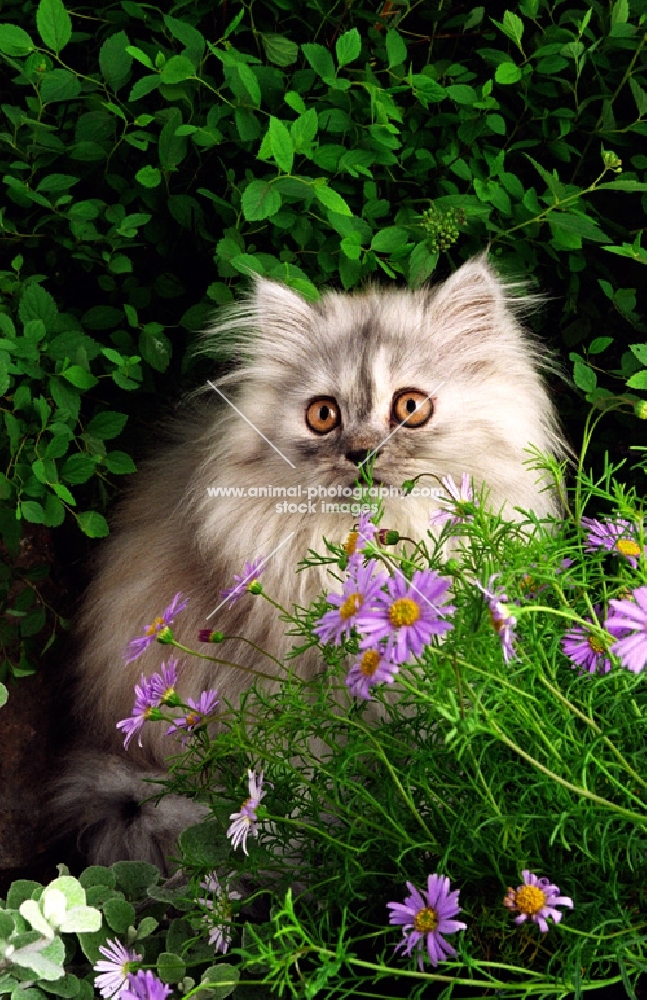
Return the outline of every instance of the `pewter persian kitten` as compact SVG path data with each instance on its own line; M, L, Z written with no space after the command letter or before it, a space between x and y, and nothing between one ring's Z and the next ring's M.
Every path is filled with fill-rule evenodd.
M207 487L352 486L365 456L376 448L375 480L396 486L422 473L459 478L464 471L489 488L493 506L532 508L539 516L556 512L556 498L525 464L528 444L558 456L564 451L552 406L538 371L545 357L514 318L524 300L512 296L482 256L465 264L444 283L418 291L372 289L350 295L326 293L315 306L282 285L259 279L249 301L227 314L219 330L237 340L242 365L219 384L248 422L211 390L205 404L178 422L175 438L137 477L133 491L123 500L81 615L76 711L81 737L58 788L55 808L69 828L76 828L91 863L108 864L120 858L148 859L162 865L183 826L198 819L202 808L174 796L139 805L153 790L140 777L163 773L165 756L175 749L163 724L144 726L142 749L134 739L126 755L116 723L132 714L133 687L142 673L155 671L172 650L155 643L136 663L124 667L122 650L181 591L190 602L173 627L178 641L195 647L199 629L212 625L228 635L242 635L280 657L291 645L268 603L247 597L205 621L247 559L268 555L294 532L265 568L262 585L281 605L306 604L331 585L322 569L295 574L293 569L309 548L320 548L322 535L342 541L352 525L351 516L275 513L275 498L210 498ZM250 673L189 659L177 688L185 699L211 687L233 702L250 682ZM430 500L411 497L386 500L384 524L412 537L425 537L429 526ZM253 653L250 646L230 639L216 649L224 659L266 671L271 661ZM315 650L295 661L304 676L322 668Z

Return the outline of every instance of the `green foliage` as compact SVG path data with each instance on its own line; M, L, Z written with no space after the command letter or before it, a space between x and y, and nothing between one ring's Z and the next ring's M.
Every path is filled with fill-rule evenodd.
M278 279L314 300L322 282L352 289L372 275L409 282L413 287L489 245L505 274L526 279L555 298L541 330L547 338L557 331L578 393L598 407L620 397L631 407L647 387L646 365L630 346L646 332L638 300L645 254L634 221L645 207L647 158L634 149L647 130L647 87L642 0L618 0L609 11L583 2L567 8L536 0L492 15L483 7L416 5L386 12L280 0L255 0L231 19L205 1L172 4L167 12L130 2L94 7L91 22L60 0L26 4L7 0L0 29L0 62L7 101L2 106L0 231L10 262L0 274L0 384L6 399L0 441L5 471L0 478L0 531L6 552L0 585L5 610L20 618L14 599L18 548L23 530L58 528L67 517L92 538L108 533L103 511L114 477L133 473L132 434L152 392L177 391L178 373L191 378L187 344L215 306L228 302L254 273ZM31 670L34 644L7 618L0 678ZM112 436L95 432L104 413L136 422ZM623 440L633 433L627 417L617 418ZM566 416L578 416L577 404L565 401ZM610 340L604 350L591 348L603 335ZM105 443L125 436L124 451Z

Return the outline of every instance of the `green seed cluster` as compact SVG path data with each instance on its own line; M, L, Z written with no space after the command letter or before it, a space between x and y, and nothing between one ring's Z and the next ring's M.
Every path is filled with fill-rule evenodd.
M460 234L458 227L465 224L465 215L463 210L451 208L445 211L440 211L433 206L423 212L422 224L427 232L428 245L432 252L446 251L456 242Z

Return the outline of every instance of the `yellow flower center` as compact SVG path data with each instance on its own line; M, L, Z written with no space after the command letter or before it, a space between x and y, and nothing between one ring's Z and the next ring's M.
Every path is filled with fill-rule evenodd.
M359 536L357 531L351 531L346 541L343 546L344 550L349 557L353 555L356 549L357 542Z
M402 598L394 601L389 610L389 620L394 627L409 626L415 623L420 617L420 610L418 605L411 598Z
M594 636L590 635L587 638L590 649L596 654L603 654L606 650L605 644L598 638Z
M438 917L436 911L430 907L425 907L417 913L414 919L414 929L419 932L424 934L434 931L438 925Z
M640 546L635 541L628 539L621 539L617 541L616 546L617 550L624 556L638 556L641 551Z
M155 635L165 624L163 617L157 617L154 621L145 631L145 635L148 636Z
M522 592L534 593L536 586L536 582L532 576L527 574L520 580L520 588Z
M498 633L502 631L506 623L506 616L498 606L494 611L491 607L489 610L490 618L494 630ZM496 609L496 615L494 614Z
M372 677L378 668L381 657L377 651L373 650L368 650L363 655L360 662L360 669L362 674L367 677Z
M340 616L343 622L357 614L363 605L363 596L359 593L352 593L343 603L340 608Z
M196 712L189 712L186 716L186 722L187 726L192 727L198 724L201 720L201 715Z
M528 885L523 885L516 893L516 903L517 907L520 912L531 916L537 914L543 907L546 901L546 897L543 891L536 886Z

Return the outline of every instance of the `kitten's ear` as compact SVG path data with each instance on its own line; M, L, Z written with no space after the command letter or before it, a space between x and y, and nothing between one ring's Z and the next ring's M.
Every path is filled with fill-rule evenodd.
M511 302L516 303L520 300L511 299L509 293L510 285L503 282L488 262L486 254L480 254L464 264L439 287L430 289L429 313L445 327L464 332L495 333L504 315L509 313Z
M279 334L283 337L299 335L302 339L304 332L311 330L313 319L313 309L303 297L285 285L260 277L255 277L252 298L256 319L261 337L270 339Z

